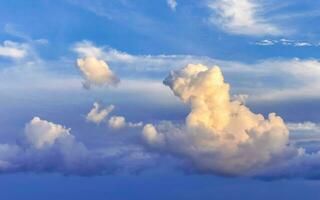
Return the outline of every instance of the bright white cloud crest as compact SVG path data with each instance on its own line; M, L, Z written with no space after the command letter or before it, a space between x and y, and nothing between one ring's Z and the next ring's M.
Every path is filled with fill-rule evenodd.
M179 71L174 71L165 79L164 84L169 86L176 95L184 101L191 104L191 111L186 119L186 124L182 127L177 127L170 123L160 125L157 130L151 125L145 125L143 133L144 137L150 145L186 157L197 168L201 170L230 175L249 174L272 161L274 162L276 157L281 156L290 149L288 145L289 141L288 129L281 118L272 112L266 120L261 114L254 114L247 107L237 100L233 101L230 100L229 92L230 86L224 82L223 75L218 67L211 68L201 65L190 65Z
M88 57L81 59L77 59L76 65L82 73L84 78L85 78L85 82L83 84L85 88L90 88L91 85L102 86L110 86L108 85L114 86L118 84L119 80L111 70L107 64L103 60L99 60L94 57Z

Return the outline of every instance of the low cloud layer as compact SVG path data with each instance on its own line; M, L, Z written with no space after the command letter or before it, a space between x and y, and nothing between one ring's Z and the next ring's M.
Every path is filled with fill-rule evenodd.
M26 124L24 136L20 142L16 144L0 144L0 172L4 173L23 172L56 172L64 174L85 175L95 175L113 173L120 171L127 171L131 172L143 169L144 164L149 163L149 157L143 154L140 148L130 145L123 147L108 147L100 149L89 149L82 143L76 140L75 136L71 134L71 129L65 128L64 126L40 119L39 117L34 117L30 122Z
M96 59L98 58L92 57L88 57L81 59L77 59L76 65L82 74L85 80L83 83L83 86L88 89L93 85L96 86L114 86L118 84L119 80L117 76L113 73L105 61L101 60Z

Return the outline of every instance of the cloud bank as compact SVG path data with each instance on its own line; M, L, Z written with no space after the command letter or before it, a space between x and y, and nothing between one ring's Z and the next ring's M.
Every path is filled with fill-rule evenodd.
M83 176L115 173L121 171L135 172L144 169L146 163L150 161L148 155L144 155L140 148L133 145L128 145L124 147L119 146L115 147L112 146L100 149L89 149L82 143L76 140L75 136L71 134L71 130L61 125L34 117L30 122L26 124L25 131L22 140L16 144L0 144L0 173L28 172L35 172L39 173L50 172L60 173L70 175L83 175Z

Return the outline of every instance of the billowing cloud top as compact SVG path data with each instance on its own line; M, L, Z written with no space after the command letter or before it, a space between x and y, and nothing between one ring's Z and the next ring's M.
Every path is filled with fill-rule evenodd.
M92 57L88 57L81 59L77 59L76 65L82 73L85 80L83 84L85 88L90 88L91 85L102 86L114 86L118 84L119 80L116 76L110 69L106 62L102 61L104 60L99 60L94 57L90 56Z
M288 130L282 119L272 112L266 120L261 114L255 114L238 100L231 101L229 94L230 86L224 82L224 79L219 67L208 68L202 65L190 65L178 71L174 71L164 80L164 84L170 87L176 96L182 100L191 104L191 111L187 117L185 125L181 127L168 123L160 125L157 131L153 125L146 125L143 131L143 135L147 143L152 147L185 157L187 161L191 162L193 166L202 171L207 171L219 174L236 175L253 174L277 159L279 157L286 156L290 154L296 154L297 150L292 150L288 144Z

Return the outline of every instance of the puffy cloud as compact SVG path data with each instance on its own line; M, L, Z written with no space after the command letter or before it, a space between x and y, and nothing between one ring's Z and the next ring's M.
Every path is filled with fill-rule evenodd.
M175 0L167 0L167 3L171 10L175 11L177 6L177 1Z
M88 57L81 59L77 59L76 66L78 67L82 74L85 79L83 83L84 87L89 89L91 85L102 86L107 85L107 86L111 85L114 86L118 84L119 80L115 75L110 69L108 65L103 60L99 60L94 57Z
M225 31L233 34L254 35L277 35L282 34L278 27L268 21L262 17L261 10L262 5L259 5L257 1L253 0L212 0L208 2L208 7L213 11L212 15L209 20L219 28Z
M7 57L14 59L19 59L23 58L27 56L29 47L27 44L19 43L7 40L3 42L3 45L0 44L0 56Z
M66 137L70 135L70 129L67 129L61 125L52 123L45 120L41 120L39 117L35 117L26 125L25 129L26 137L29 142L37 148L41 148L46 145L52 145L55 141L58 138L62 137Z
M179 126L168 122L158 125L156 130L153 125L148 124L144 127L143 132L144 138L151 147L182 157L193 165L196 169L218 174L231 175L251 175L256 173L271 163L276 165L280 157L291 157L298 154L297 150L288 145L289 141L289 131L281 118L273 113L269 114L268 118L264 118L261 114L254 114L247 107L237 100L231 101L229 94L230 86L224 82L224 78L219 67L208 68L202 65L193 65L191 64L179 71L174 71L164 80L164 84L170 87L176 96L177 96L183 101L191 104L191 110L185 121L185 125Z
M35 117L26 125L24 136L20 142L16 144L0 144L0 173L29 172L49 172L78 175L95 175L125 171L131 172L143 169L148 165L152 163L152 158L148 155L142 152L142 148L127 143L126 147L116 146L110 146L105 148L89 149L82 143L76 140L75 136L70 133L70 129L65 128L64 126Z
M113 111L114 107L114 105L111 105L103 109L100 109L100 106L96 101L93 105L93 107L89 113L87 114L86 119L87 121L96 123L97 124L101 123L109 114L109 113Z
M163 145L164 141L164 139L163 135L158 133L155 127L151 124L146 124L143 128L142 132L143 136L143 138L149 145L153 145L157 146L159 145Z
M124 117L122 116L112 116L108 121L108 126L113 129L119 129L125 127L126 123L126 121Z

